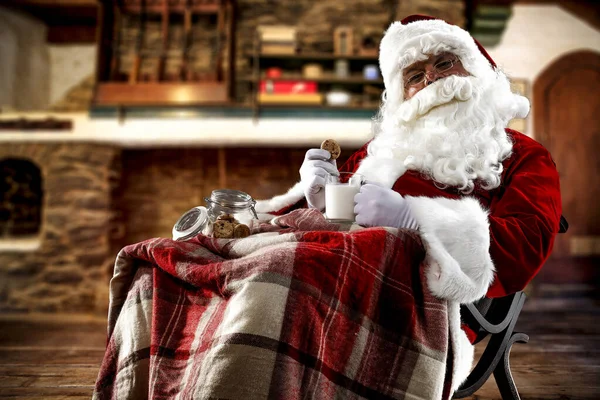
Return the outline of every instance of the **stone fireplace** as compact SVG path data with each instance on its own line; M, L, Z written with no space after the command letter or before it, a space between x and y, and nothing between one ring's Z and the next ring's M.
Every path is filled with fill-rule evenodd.
M2 188L0 215L0 311L84 311L106 309L106 286L114 257L111 239L114 211L111 205L111 190L119 181L114 179L117 174L119 150L111 146L87 144L4 143L0 148L0 176Z

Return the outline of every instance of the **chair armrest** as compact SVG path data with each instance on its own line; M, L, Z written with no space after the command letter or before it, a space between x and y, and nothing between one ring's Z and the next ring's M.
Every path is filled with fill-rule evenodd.
M517 292L512 296L510 307L502 307L503 310L509 309L506 318L498 324L491 324L479 311L474 304L469 304L473 307L467 307L470 313L474 309L473 316L480 324L483 329L490 328L495 331L497 327L505 325L503 330L498 332L492 332L490 339L477 363L459 389L452 396L456 399L469 397L474 393L487 381L489 377L496 369L500 361L504 360L503 368L508 368L508 352L515 341L527 342L528 338L527 335L520 333L513 334L514 328L526 297L523 292ZM494 299L496 302L505 298Z
M567 221L565 217L561 215L559 225L559 233L566 233L569 227L568 221Z
M492 323L483 315L481 313L473 303L467 304L465 306L468 311L475 319L482 329L489 333L495 334L504 330L515 316L515 313L519 312L518 307L521 298L526 296L523 292L518 292L513 295L509 309L501 322L496 324Z

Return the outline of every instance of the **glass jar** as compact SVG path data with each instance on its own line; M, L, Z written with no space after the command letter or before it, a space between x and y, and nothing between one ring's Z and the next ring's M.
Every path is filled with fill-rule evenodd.
M252 219L259 219L253 206L257 203L251 196L244 192L230 189L221 189L212 191L210 198L205 198L207 206L201 206L195 207L183 214L175 224L173 228L173 240L187 240L201 233L208 235L212 235L213 225L219 216L224 215L229 215L239 222L250 227Z
M207 205L207 212L210 222L214 223L220 215L229 214L240 223L250 226L252 219L259 219L253 206L257 203L251 196L244 192L238 190L224 189L212 191L210 198L205 198Z

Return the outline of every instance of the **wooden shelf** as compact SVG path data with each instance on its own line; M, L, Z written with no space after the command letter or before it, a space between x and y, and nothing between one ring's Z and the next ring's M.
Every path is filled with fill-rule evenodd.
M368 84L378 85L383 84L383 79L374 79L376 80L366 79L360 75L351 76L346 78L342 78L331 74L327 74L317 78L307 78L300 75L286 75L279 78L269 78L262 76L257 80L285 81L285 80L302 81L311 81L319 83L346 84L357 84L361 85ZM238 78L239 81L246 82L254 82L258 81L251 75L245 75Z
M369 99L374 103L364 104L360 103L361 97L372 91L364 89L371 86L383 90L383 81L381 77L377 79L365 79L363 72L364 67L369 64L378 64L378 55L339 55L331 53L317 52L307 52L292 54L258 54L256 42L253 51L244 53L250 60L252 67L252 72L238 77L238 82L252 84L253 92L253 117L257 118L265 116L284 117L311 118L327 117L336 118L373 118L379 107L379 102L374 99ZM325 100L319 104L296 103L292 101L283 103L276 102L264 103L258 98L259 83L264 80L277 81L290 81L313 82L324 86L319 88L319 93L324 96L331 85L345 86L353 101L351 105L337 106L327 104ZM320 64L323 70L322 75L316 78L307 78L301 74L305 64L313 62ZM346 77L339 77L335 75L337 60L346 60L348 64L348 71L350 75ZM266 77L265 71L271 67L280 67L283 71L282 77L273 79Z
M102 82L96 86L95 102L101 105L124 105L139 106L165 104L179 105L198 104L202 103L225 104L230 102L228 94L228 85L224 82L214 82L187 82L183 83L173 82L142 82L135 84L131 84L124 82Z
M233 103L227 106L199 104L192 106L164 106L160 105L128 106L121 107L115 106L102 106L92 105L90 112L91 118L115 118L119 119L132 118L218 118L281 118L312 119L335 118L348 119L370 119L376 114L378 105L369 106L355 105L341 107L324 105L290 104L275 104L261 105L259 109L249 103Z
M191 4L189 6L189 11L195 14L216 14L219 10L219 2L211 2L213 3ZM164 9L162 2L158 3L145 4L143 8L144 12L148 14L153 14L160 15ZM125 3L122 8L124 12L137 14L141 12L142 10L140 3ZM186 7L185 3L179 3L177 4L169 5L169 13L179 13L184 14L186 11Z
M357 110L376 111L378 107L377 105L370 106L358 105L334 106L324 104L320 105L299 103L283 103L279 104L270 103L266 104L261 104L260 107L261 109L265 108L298 109L311 109L334 110Z
M359 60L367 61L371 61L378 62L378 56L350 55L337 55L330 53L297 53L295 54L259 54L258 57L262 59L266 59L309 60L334 60L343 59L361 61ZM246 54L249 57L254 57L254 54L251 52Z

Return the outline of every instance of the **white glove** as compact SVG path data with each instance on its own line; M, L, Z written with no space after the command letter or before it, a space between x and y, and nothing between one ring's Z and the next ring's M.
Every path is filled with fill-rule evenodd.
M381 186L377 183L369 182L361 187L360 192L354 196L355 204L354 210L356 217L356 221L359 225L366 226L384 226L400 228L418 229L419 225L412 214L410 206L407 200L397 192L386 187Z
M331 160L331 154L326 150L318 149L314 149L310 149L306 152L305 159L300 169L301 181L304 187L304 193L310 208L315 208L323 211L325 204L325 192L324 188L326 183L326 178L331 175L340 176L337 169L336 160Z

